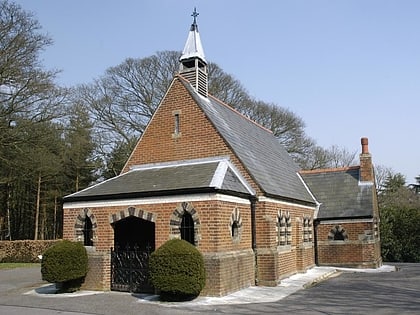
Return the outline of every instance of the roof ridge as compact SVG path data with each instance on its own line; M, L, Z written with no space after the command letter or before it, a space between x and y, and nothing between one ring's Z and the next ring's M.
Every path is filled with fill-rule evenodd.
M299 174L312 174L321 173L340 172L352 170L360 169L360 166L358 165L354 166L352 166L333 168L316 169L310 170L301 170L300 169Z

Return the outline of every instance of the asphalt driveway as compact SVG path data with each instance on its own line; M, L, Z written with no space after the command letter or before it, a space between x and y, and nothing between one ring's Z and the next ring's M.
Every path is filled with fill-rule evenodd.
M38 294L50 287L41 280L39 267L31 268L21 268L9 270L0 270L0 315L30 314L35 315L41 314L48 315L58 314L62 315L89 314L122 314L126 315L137 314L309 314L420 314L420 264L398 264L396 272L365 273L341 272L309 288L300 290L282 298L279 294L279 299L272 302L232 304L223 299L220 305L203 305L199 303L175 304L166 304L158 302L148 302L144 298L134 294L113 292L97 293L89 293L85 295L78 295L62 296L47 294Z

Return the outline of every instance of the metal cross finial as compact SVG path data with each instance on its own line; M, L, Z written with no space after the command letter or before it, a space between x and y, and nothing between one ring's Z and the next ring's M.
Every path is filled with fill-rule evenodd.
M194 18L193 24L196 24L196 17L200 14L196 11L196 7L194 7L194 10L191 16Z

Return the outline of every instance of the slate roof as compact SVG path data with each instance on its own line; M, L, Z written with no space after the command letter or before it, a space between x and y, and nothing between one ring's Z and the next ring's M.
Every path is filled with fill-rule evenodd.
M351 167L342 169L328 170L302 171L301 175L309 188L319 203L321 203L317 218L320 219L327 219L365 217L373 217L373 199L375 186L371 183L359 182L359 177L360 167Z
M172 194L200 192L211 192L219 191L228 194L244 196L254 194L254 192L226 157L225 158L207 159L185 161L177 161L169 163L152 164L140 166L120 175L65 197L65 202L95 200L103 200L117 198L129 198Z
M192 88L190 84L181 77L181 81L220 134L228 144L256 182L267 196L276 197L281 197L290 200L314 204L314 200L306 188L298 174L299 168L288 153L271 132L252 121L225 104L210 95L206 98L201 96Z
M283 147L270 131L252 121L222 102L211 96L203 97L195 91L189 82L178 76L174 80L179 79L219 133L225 140L259 186L266 196L306 204L315 205L315 201L298 173L300 169ZM225 171L222 186L210 186L210 179L214 177L217 166L217 162L199 166L192 163L185 165L177 165L183 161L173 161L171 167L135 169L99 184L65 197L64 201L81 200L92 200L151 195L180 192L194 192L207 189L221 190L230 193L254 195L255 194L238 172L234 172L231 164Z

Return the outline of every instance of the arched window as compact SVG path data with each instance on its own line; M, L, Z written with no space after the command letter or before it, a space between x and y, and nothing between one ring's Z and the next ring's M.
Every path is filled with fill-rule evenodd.
M93 226L92 222L90 218L86 216L84 221L83 230L84 242L84 246L93 246Z
M194 245L195 245L194 232L194 222L192 216L189 212L185 211L182 217L182 219L180 229L181 235L181 239L185 240Z
M176 208L173 212L170 218L170 238L180 238L185 240L198 247L201 238L200 231L200 220L197 212L192 203L187 202L183 202L178 204Z
M75 235L75 239L79 242L83 243L84 246L93 246L97 239L96 231L98 226L97 221L95 216L91 210L86 208L80 211L75 221L74 229Z
M340 225L337 225L331 229L328 236L328 239L332 241L345 241L348 239L348 235L344 228Z
M242 221L241 214L238 208L234 208L232 211L230 219L230 226L229 224L230 234L232 239L234 243L239 243L241 239L242 229Z

